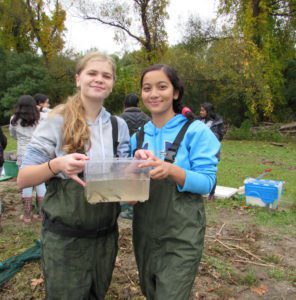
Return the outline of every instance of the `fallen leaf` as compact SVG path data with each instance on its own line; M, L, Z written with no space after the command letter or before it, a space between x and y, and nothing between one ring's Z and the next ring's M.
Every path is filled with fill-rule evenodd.
M262 284L258 287L253 287L252 286L251 291L254 293L260 296L261 296L265 295L268 291L268 287L266 285Z
M31 288L35 289L37 287L35 286L41 285L44 281L44 279L42 278L38 278L40 279L31 279Z
M116 257L115 267L116 266L117 267L121 267L122 265L121 259L118 257Z

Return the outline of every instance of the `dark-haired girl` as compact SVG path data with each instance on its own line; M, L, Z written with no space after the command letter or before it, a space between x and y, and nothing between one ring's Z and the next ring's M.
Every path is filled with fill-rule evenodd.
M152 120L144 126L144 130L131 138L132 151L135 151L135 158L148 160L141 167L152 167L150 174L151 180L149 200L143 203L138 203L134 206L133 237L136 259L138 267L142 292L149 299L184 300L189 299L191 290L202 254L205 230L205 214L203 200L201 195L209 192L214 185L218 161L216 155L219 151L220 143L208 127L198 120L193 121L193 114L182 106L182 98L184 90L183 85L174 69L166 65L154 65L144 70L141 79L141 91L143 103L151 113ZM185 131L176 139L181 129ZM184 126L189 126L186 131Z
M215 112L213 104L209 102L205 102L200 105L200 117L199 119L209 127L215 135L219 141L222 141L224 134L224 126L222 117L221 117L217 114Z
M220 142L222 141L225 132L224 131L224 125L222 117L221 117L215 112L213 104L209 102L205 102L200 105L200 115L199 119L208 126L215 135ZM212 201L214 198L216 188L217 180L216 180L214 185L210 193L209 194L208 200Z
M18 100L16 107L15 112L11 119L10 125L9 127L10 135L16 139L17 139L17 165L20 167L22 163L26 148L29 143L39 121L40 115L39 111L37 108L35 100L29 95L22 95ZM32 218L32 199L33 187L29 187L22 189L22 198L24 206L24 213L22 217L21 217L24 223L30 223ZM41 207L44 196L46 191L45 185L46 184L43 183L36 185L36 191L39 210L39 216L36 217L41 218Z

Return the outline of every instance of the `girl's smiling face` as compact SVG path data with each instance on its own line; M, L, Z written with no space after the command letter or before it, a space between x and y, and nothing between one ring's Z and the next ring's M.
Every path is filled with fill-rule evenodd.
M80 88L81 93L81 97L85 100L91 100L102 101L109 96L112 90L114 82L114 77L113 70L111 65L108 61L94 60L90 60L86 65L84 69L78 74L76 74L76 83L78 88Z
M143 102L146 107L151 113L153 118L153 115L157 116L161 115L166 116L174 116L173 105L173 100L178 98L178 91L175 91L173 86L170 80L165 73L161 70L155 70L149 72L144 75L142 83L142 89L141 93Z
M200 109L200 117L202 118L206 118L207 116L207 112L203 106L201 106Z

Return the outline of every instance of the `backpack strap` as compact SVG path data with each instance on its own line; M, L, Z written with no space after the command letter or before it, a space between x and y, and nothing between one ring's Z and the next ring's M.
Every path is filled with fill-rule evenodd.
M171 163L174 163L177 152L187 130L190 125L191 125L192 121L187 121L183 126L176 137L171 147L166 151L166 155L164 161Z
M118 144L119 146L118 135L118 125L117 118L115 116L111 115L112 134L113 142L113 149L114 157L118 157L117 150Z

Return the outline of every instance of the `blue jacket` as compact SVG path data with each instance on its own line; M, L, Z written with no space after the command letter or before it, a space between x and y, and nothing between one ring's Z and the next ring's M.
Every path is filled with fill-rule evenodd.
M215 182L218 161L217 154L220 149L220 143L210 129L200 121L196 120L189 127L181 143L176 157L175 164L185 170L186 174L185 182L183 187L177 186L180 192L190 192L198 194L205 194L210 192ZM162 128L157 128L150 120L144 127L145 137L144 135L143 149L151 150L157 157L164 159L166 151L173 142L183 125L187 122L187 118L179 114L166 123ZM137 148L136 135L133 135L131 139L131 149L132 153Z

